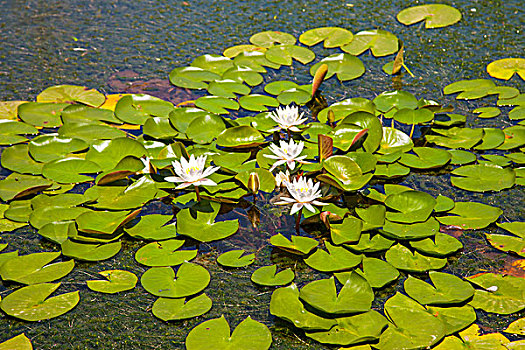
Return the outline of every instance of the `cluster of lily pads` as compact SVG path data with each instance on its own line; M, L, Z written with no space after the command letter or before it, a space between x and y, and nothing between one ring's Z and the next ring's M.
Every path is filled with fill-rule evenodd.
M151 313L166 322L206 315L214 303L204 292L213 276L202 266L191 261L198 256L198 243L227 239L239 230L239 220L222 220L219 214L244 202L257 209L256 194L262 192L276 196L297 217L295 235L287 231L271 236L269 244L290 254L327 277L301 286L294 284L295 274L291 269L278 270L278 265L262 266L250 276L257 285L274 287L269 312L320 343L347 346L362 344L380 349L485 347L518 349L524 341L511 342L500 333L480 335L475 310L511 315L525 309L525 280L515 277L486 272L463 278L439 271L463 246L459 240L440 231L440 225L451 225L463 230L479 230L495 223L509 234L486 234L488 242L497 249L525 258L525 222L501 222L502 209L482 203L459 202L388 182L414 172L451 171L451 185L473 192L498 191L525 184L525 94L510 86L498 86L488 79L464 80L446 86L443 93L470 100L497 94L496 106L474 109L481 119L499 116L499 106L513 106L508 118L515 124L506 128L465 128L466 116L455 114L435 101L417 97L407 91L387 91L370 100L356 96L327 106L319 91L322 81L336 75L340 81L356 79L366 72L358 56L369 48L374 56L398 55L386 72L402 65L402 46L394 34L381 30L369 30L354 34L344 28L328 27L307 30L298 39L287 33L268 31L252 35L249 44L227 48L222 55L200 55L187 67L175 68L169 75L171 83L182 88L206 90L208 94L178 106L146 94L104 95L93 89L68 85L52 86L39 94L35 102L15 101L0 103L1 167L12 172L0 181L0 231L8 232L29 224L44 238L57 244L61 252L39 252L19 256L17 249L0 255L0 278L22 285L0 301L4 314L31 322L60 316L75 307L80 299L78 291L50 296L61 287L55 282L74 270L75 261L98 261L113 258L121 249L123 240L134 239L146 242L135 254L136 262L149 268L140 278L142 287L157 298ZM187 349L232 348L268 349L273 341L267 326L248 317L231 334L227 320L223 317L203 322L187 334ZM310 67L313 83L303 86L291 81L265 81L264 73L298 61L305 66L316 58L309 48L322 42L324 47L342 51L320 60ZM139 279L131 272L120 270L99 271L104 279L87 281L87 287L99 293L117 293L134 288ZM221 254L216 261L225 268L244 268L255 261L258 253L235 249ZM410 24L432 11L449 11L443 25L455 23L462 17L439 6L398 14L400 22ZM382 312L371 308L377 292L406 275L402 291L386 300ZM156 201L172 204L174 215L140 213L143 206ZM323 234L313 238L300 229L301 220L317 227ZM505 332L525 335L523 318L510 325ZM439 27L437 13L426 27ZM9 342L29 342L22 334ZM263 91L252 93L264 81ZM347 205L352 197L359 206Z

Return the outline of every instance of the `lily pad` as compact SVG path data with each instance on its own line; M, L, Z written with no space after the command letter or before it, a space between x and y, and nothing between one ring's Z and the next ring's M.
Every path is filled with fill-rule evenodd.
M378 110L384 114L386 118L392 118L395 113L399 110L404 109L408 109L415 110L419 105L417 98L412 94L405 91L397 90L395 91L386 91L378 95L373 101L376 106Z
M399 212L392 212L388 211L386 214L386 219L392 221L407 223L422 222L427 220L432 212L436 204L436 200L430 195L424 192L411 190L389 195L385 200L385 205L391 209L398 211Z
M50 103L28 102L20 105L18 108L18 114L21 120L26 123L38 127L54 128L62 125L62 121L60 117L62 110L68 106L68 104L60 103Z
M353 40L348 44L342 47L341 49L349 54L357 56L370 49L373 55L376 57L386 56L397 52L399 48L398 43L398 38L393 34L384 30L379 29L375 30L367 30L359 32L355 34Z
M525 335L525 318L521 318L511 323L504 331L507 333L515 334L520 335Z
M431 217L429 219L423 222L405 224L392 222L387 220L381 231L384 235L392 238L404 240L419 239L433 236L439 232L439 224L437 220Z
M198 293L208 286L210 279L210 273L203 267L196 264L185 262L178 268L176 276L171 267L153 267L147 270L141 277L141 283L145 290L154 295L159 297L178 298L186 297Z
M112 257L117 254L120 250L122 245L120 241L106 244L95 244L77 243L70 240L66 240L61 246L63 255L79 260L84 261L99 261L108 259Z
M268 48L276 44L291 45L295 44L296 40L292 35L287 33L276 31L264 31L255 34L250 37L249 41L253 44L260 47Z
M135 238L147 240L152 240L156 241L173 238L177 235L176 230L176 223L166 224L173 219L172 215L151 214L146 216L142 216L137 224L133 227L124 229L129 235Z
M525 126L520 125L516 125L503 129L503 131L505 134L505 141L496 149L503 150L508 150L524 146L525 144Z
M222 78L225 79L230 79L242 83L244 82L250 86L256 86L262 83L264 80L261 74L260 74L255 70L247 66L240 65L236 65L223 73Z
M471 163L477 160L476 155L470 152L462 150L456 150L448 150L449 154L452 156L450 162L450 164L457 165L462 165L470 163Z
M525 222L507 222L505 223L497 223L497 227L498 226L508 231L513 234L522 238L525 238Z
M208 242L223 239L237 232L239 225L238 220L231 220L218 222L214 222L220 209L220 204L215 203L211 203L212 212L203 212L199 211L192 215L191 209L184 209L177 214L177 232L181 235L185 235L201 242Z
M362 253L369 252L374 252L383 251L389 249L393 245L394 241L389 239L378 233L372 234L362 232L359 242L356 244L345 244L344 246L349 249L353 251Z
M314 253L304 260L305 263L312 268L322 272L333 272L347 270L352 268L361 263L362 257L363 256L354 254L342 247L338 247L333 245L328 242L325 242L325 246L328 252L318 248Z
M158 117L167 118L169 114L174 108L173 104L167 101L165 101L156 97L145 94L134 94L132 95L127 95L121 98L117 103L115 109L115 116L119 119L130 124L143 125L151 117Z
M486 68L489 75L495 78L500 79L507 80L511 79L514 73L518 74L522 80L525 80L525 58L504 58L492 62L488 64Z
M207 89L210 94L226 98L235 98L238 96L235 94L246 95L250 93L251 89L245 85L234 80L228 79L222 80L215 80L209 83Z
M456 23L460 21L462 16L460 11L451 6L443 4L427 4L425 5L415 6L404 9L397 14L398 21L405 25L409 25L425 20L425 28L439 28L448 26Z
M205 54L200 56L199 56L194 59L191 64L192 67L197 67L211 72L216 74L221 75L227 70L234 66L233 62L230 58L219 55L213 54Z
M493 128L483 128L484 134L482 140L482 142L474 147L475 149L482 150L494 149L501 145L505 140L505 133L501 129Z
M265 142L263 135L257 130L250 126L236 126L236 127L225 129L217 138L217 145L224 147L250 147L257 146Z
M500 109L496 107L482 107L474 110L473 113L480 114L476 117L486 119L493 118L497 116L501 113Z
M394 266L395 268L411 272L423 272L431 270L438 270L446 266L447 260L438 258L424 256L418 253L417 251L413 253L407 248L401 244L397 244L389 249L386 253L385 257L387 262Z
M79 292L77 291L63 294L47 299L60 285L60 283L55 284L49 283L41 283L21 288L13 292L3 299L0 304L1 309L8 315L27 321L37 321L49 319L59 316L69 311L75 307L79 301Z
M48 264L60 256L60 252L45 252L43 253L36 253L15 257L5 262L0 265L0 274L3 280L8 280L26 284L35 284L54 281L63 277L70 273L74 267L74 260Z
M426 169L435 168L443 166L448 163L452 156L446 151L441 149L426 147L414 147L412 150L417 156L407 153L403 153L399 161L403 165L418 169Z
M437 133L441 135L427 135L426 137L427 141L434 143L439 146L441 146L455 149L460 148L469 149L478 143L482 139L483 135L483 129L481 128L474 129L454 127L449 129L432 129L432 131Z
M31 344L30 340L26 337L24 333L23 333L16 336L1 343L0 344L0 350L33 350L32 344Z
M375 116L376 107L374 103L367 99L358 97L356 98L352 98L337 102L323 109L318 113L317 117L320 122L325 123L327 122L328 111L332 111L334 114L334 121L340 120L349 115L353 113L361 111L369 113ZM355 124L355 120L350 122Z
M344 243L348 243L355 242L359 241L363 227L363 221L359 219L352 216L347 216L341 224L330 224L330 234L332 241L335 245L340 245Z
M189 300L185 298L158 298L153 305L152 310L153 314L164 321L175 321L192 318L202 315L209 311L212 306L212 301L205 293Z
M491 94L496 94L499 92L495 84L492 80L486 79L474 79L470 80L461 80L450 84L446 86L443 90L444 94L451 94L459 92L461 93L455 98L468 100L481 98L487 96Z
M456 202L455 208L446 213L453 214L455 215L436 217L441 224L457 226L464 230L471 229L479 229L484 228L496 221L503 212L501 209L477 202Z
M200 324L191 330L186 339L186 350L203 350L207 349L226 350L244 349L257 350L265 350L269 349L272 342L271 334L268 328L263 324L253 320L249 316L237 326L231 335L228 323L222 315L220 318L208 320Z
M511 236L507 235L493 234L486 234L486 237L489 243L495 248L502 251L507 252L513 252L520 256L525 257L525 239L518 237Z
M104 103L106 99L104 95L96 90L81 86L67 85L58 85L56 86L48 87L37 96L37 101L40 102L69 103L78 102L93 107L99 107Z
M274 246L294 254L302 255L306 255L310 253L318 244L317 240L307 237L292 235L289 239L279 233L280 234L275 235L270 238L270 243Z
M440 319L445 325L445 331L446 335L450 335L459 331L460 331L475 322L477 317L474 308L468 305L463 305L465 306L455 307L448 306L444 307L427 307L428 311ZM436 350L439 346L435 348Z
M381 288L391 282L395 280L399 277L399 271L386 261L380 259L364 257L362 264L362 270L356 270L356 272L367 280L371 287L376 288ZM336 273L335 275L338 280L342 282L346 277L342 276L350 273L344 272L342 273Z
M206 144L212 142L220 133L226 129L225 121L219 116L213 114L209 114L200 116L192 120L185 131L188 138L199 144Z
M409 136L403 132L394 128L388 127L383 127L383 135L378 152L382 154L386 154L393 153L399 151L405 152L410 151L413 147L413 143Z
M220 75L198 67L179 67L174 69L170 72L169 77L170 82L174 85L182 88L195 89L207 89L207 82L210 82L220 78Z
M33 134L38 134L38 129L31 125L17 121L13 121L4 119L0 119L0 145L10 145L27 141L27 138L20 135Z
M42 169L42 175L51 180L61 183L76 183L94 181L93 177L83 174L92 174L100 172L102 169L97 163L87 160L71 157L73 158L65 158L52 161L45 164Z
M278 46L273 46L268 49L265 54L268 60L277 64L284 65L292 65L294 59L298 61L304 65L310 62L315 58L315 54L310 50L304 47L292 45L276 45Z
M131 272L122 270L107 270L98 273L108 280L88 280L87 283L88 288L94 291L99 292L112 294L124 291L133 289L137 283L138 279L135 274Z
M125 211L119 211L115 212L111 211L88 211L79 215L76 219L79 231L96 234L112 234L121 226L130 221L139 213L140 210L135 212Z
M2 153L1 160L1 166L14 172L26 174L40 175L42 171L43 164L35 161L29 154L29 149L28 145L24 144L16 145L4 149Z
M469 304L477 309L481 309L488 312L507 315L517 312L525 308L525 279L508 275L502 275L491 273L482 273L467 278L468 281L484 289L484 290L477 289L472 300Z
M430 271L429 275L434 287L423 281L414 277L410 276L404 281L404 288L407 294L421 304L441 305L442 304L455 304L463 302L473 296L474 292L474 288L469 283L462 280L458 277L450 274L433 271Z
M260 285L271 286L276 286L285 285L291 283L295 277L294 272L289 268L285 270L281 271L277 273L277 265L271 265L269 266L264 266L254 271L251 277L252 282Z
M351 42L353 38L353 34L349 31L343 28L335 27L322 27L309 30L300 35L299 40L303 44L308 46L312 46L322 42L325 48L331 48L340 47L345 45Z
M197 250L176 250L183 246L185 242L182 240L172 239L170 240L150 243L140 248L135 254L135 260L141 264L148 266L172 266L179 265L186 261L190 261L197 256Z
M233 250L226 252L222 254L217 258L217 262L223 266L230 267L235 267L235 268L248 266L254 262L255 258L255 254L250 254L242 256L245 252L244 250L241 249L237 250Z
M260 112L266 111L269 109L266 107L278 107L280 103L278 100L270 96L259 94L253 94L249 95L243 96L239 99L239 103L241 107L249 111L253 111Z
M0 198L5 201L22 198L29 195L39 192L52 186L53 182L40 176L25 175L21 174L13 173L2 180L0 180Z
M443 233L437 232L434 239L428 238L422 240L416 241L411 241L410 245L418 251L426 255L437 257L445 257L454 253L460 249L463 248L463 244L455 238Z
M29 144L29 152L34 159L39 162L47 162L62 158L70 153L82 151L88 147L88 145L84 140L73 138L62 137L57 134L46 134L44 135L40 135L32 139Z
M145 156L147 152L143 145L132 139L124 137L121 138L117 138L110 140L101 140L94 143L90 148L86 154L86 160L96 163L101 167L103 171L113 170L123 158L130 156L138 158Z
M326 80L336 74L338 79L342 81L346 81L355 79L359 77L365 73L365 68L362 62L356 57L352 55L344 53L339 54L334 54L327 57L323 59L319 62L314 65L310 68L310 74L314 77L316 71L322 64L326 64L328 67L328 71L325 78Z

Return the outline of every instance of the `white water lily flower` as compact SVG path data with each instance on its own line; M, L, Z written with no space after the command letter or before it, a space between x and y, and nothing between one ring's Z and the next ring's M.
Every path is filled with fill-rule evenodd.
M269 148L275 155L264 155L265 157L278 160L270 167L270 171L272 171L278 166L282 164L286 163L288 167L293 171L295 167L295 161L303 164L308 162L302 160L308 156L300 156L301 153L304 147L304 142L300 141L297 145L291 138L288 144L286 141L280 140L280 147L274 144L270 144Z
M300 210L303 206L308 210L315 213L315 208L311 205L327 205L327 203L323 203L316 200L318 198L322 197L321 191L319 190L320 182L314 184L311 179L306 180L303 176L295 179L291 182L284 182L290 194L294 198L282 197L280 198L284 201L275 203L277 204L293 204L290 215L292 215Z
M193 154L188 161L182 156L180 162L175 160L172 163L174 170L177 176L166 177L165 180L169 182L183 182L175 188L179 189L187 187L191 185L197 186L201 185L214 186L218 185L213 181L206 178L218 170L220 168L211 166L205 169L205 165L207 156L203 155L196 158Z
M286 170L286 173L285 173L281 171L275 176L276 187L280 187L282 183L284 185L285 183L290 181L290 175L288 170Z
M285 108L278 108L269 115L279 126L272 131L284 130L288 130L297 132L301 130L295 126L300 125L308 118L302 118L304 113L299 114L299 107L286 106Z

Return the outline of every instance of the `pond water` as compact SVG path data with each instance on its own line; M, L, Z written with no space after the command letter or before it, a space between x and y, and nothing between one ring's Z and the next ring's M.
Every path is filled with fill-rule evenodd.
M393 57L376 58L367 52L360 56L367 70L362 78L343 83L333 78L323 83L323 95L329 104L351 97L375 98L381 92L396 88L455 107L454 113L467 114L467 127L502 127L511 125L506 112L494 119L476 119L470 110L496 102L494 96L472 101L459 101L441 91L444 86L461 79L489 78L484 68L492 60L509 57L522 57L525 46L523 19L525 15L522 1L446 1L461 11L463 18L459 23L445 28L430 30L419 24L408 27L399 23L395 16L403 8L421 3L417 1L171 1L92 1L84 0L62 1L0 1L0 101L31 100L46 87L61 84L84 85L104 93L135 92L148 93L176 103L197 98L205 93L174 88L166 78L173 68L187 65L196 57L205 53L220 54L226 47L247 43L252 34L266 30L276 30L289 33L297 37L306 30L324 26L340 26L355 33L367 29L385 29L397 35L405 44L405 61L416 77L405 75L399 80L384 74L380 68ZM126 239L120 254L108 260L95 263L78 263L72 273L62 279L61 292L80 290L81 301L73 310L55 319L31 323L19 321L2 313L0 317L0 342L23 332L29 337L36 349L182 349L189 330L205 320L224 315L232 327L248 316L270 327L273 338L272 349L327 349L334 348L315 342L268 313L268 305L274 288L257 286L250 281L251 274L259 267L275 263L281 268L292 267L297 275L294 282L300 286L314 279L327 276L311 269L298 258L271 247L267 241L275 233L294 233L294 218L287 215L287 209L270 205L272 194L262 194L259 199L260 225L253 229L244 209L237 208L221 216L220 220L239 219L241 227L236 235L224 242L199 244L199 256L193 261L205 267L212 274L211 282L205 291L213 301L213 309L203 316L179 322L164 322L152 315L151 308L156 298L138 285L132 290L114 295L97 293L87 288L85 281L94 278L98 271L113 269L129 270L140 277L147 268L136 263L133 255L145 242ZM505 221L525 221L523 185L499 192L475 193L451 187L449 172L413 172L398 183L435 195L443 194L457 201L477 201L502 208ZM502 271L518 259L494 249L487 243L483 232L497 232L497 228L462 233L459 239L465 246L464 250L451 258L443 271L465 276L488 271ZM19 249L20 254L60 250L59 246L42 239L33 228L27 227L1 234L1 243L9 243L9 250ZM256 263L244 269L225 269L216 264L218 254L231 249L258 251ZM497 316L477 310L478 324L487 332L500 332L512 321L524 316L523 312L507 316ZM310 83L309 66L297 65L269 71L266 80L288 79L303 84ZM373 307L378 308L397 290L402 290L402 283L395 283L377 295ZM172 214L172 207L156 201L144 208L142 214L157 213ZM516 75L508 82L497 82L525 91L525 83ZM0 294L3 298L20 285L0 282ZM316 45L313 49L318 59L334 53ZM11 172L0 167L0 180ZM315 228L306 233L316 237Z

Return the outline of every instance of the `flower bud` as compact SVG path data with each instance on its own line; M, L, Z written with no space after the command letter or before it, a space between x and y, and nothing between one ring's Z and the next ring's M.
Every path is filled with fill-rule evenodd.
M253 173L250 173L247 186L251 193L255 195L258 191L260 187L260 182L259 175L255 172L251 172Z

